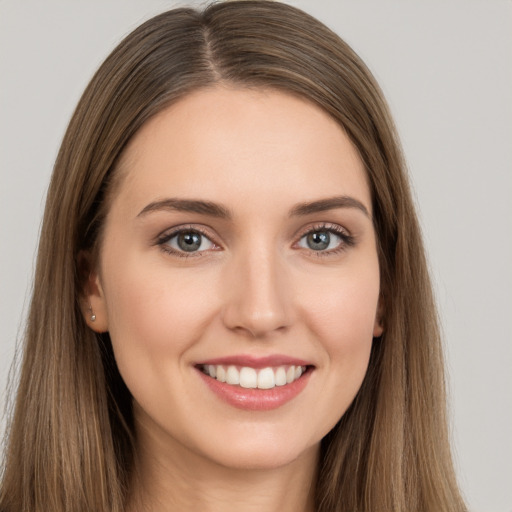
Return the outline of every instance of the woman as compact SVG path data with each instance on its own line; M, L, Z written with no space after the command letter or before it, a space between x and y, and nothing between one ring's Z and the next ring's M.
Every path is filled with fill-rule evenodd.
M0 510L217 510L244 509L323 511L464 511L452 470L445 417L442 360L436 316L419 232L396 135L382 95L366 67L344 42L313 18L290 6L262 0L214 4L201 13L181 8L153 18L131 33L105 61L84 93L64 138L48 194L16 408L12 421L0 502Z

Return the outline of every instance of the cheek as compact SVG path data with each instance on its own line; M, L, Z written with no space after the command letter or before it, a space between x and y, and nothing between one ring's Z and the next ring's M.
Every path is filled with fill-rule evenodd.
M356 270L340 273L337 277L316 281L316 293L310 293L303 303L303 317L307 323L309 331L315 334L319 349L324 355L323 366L326 370L326 379L318 405L321 410L329 412L324 423L326 431L330 430L345 412L353 400L359 389L366 373L373 341L373 332L379 296L379 278L378 265L366 266L360 272Z
M107 308L110 334L119 367L127 366L135 358L139 358L139 363L158 364L164 359L171 358L173 366L181 363L179 356L187 350L201 335L212 316L213 302L209 292L210 288L201 286L201 276L196 274L171 270L163 265L139 265L135 262L126 261L121 265L113 266L104 273L110 277L106 287Z
M186 384L190 371L189 349L200 339L212 317L214 299L210 294L211 287L200 286L205 278L198 273L189 273L170 269L165 264L141 265L135 257L108 268L105 264L105 275L109 275L105 291L107 303L109 330L117 365L123 379L139 407L143 410L165 430L170 425L180 425L179 416L183 403L194 403L193 391Z
M373 265L362 265L358 268L348 267L336 274L332 273L323 277L315 276L314 282L308 283L308 293L303 293L302 314L307 318L311 328L326 345L329 353L333 355L344 346L348 349L352 347L357 350L358 346L372 341L380 290L378 263L374 261Z

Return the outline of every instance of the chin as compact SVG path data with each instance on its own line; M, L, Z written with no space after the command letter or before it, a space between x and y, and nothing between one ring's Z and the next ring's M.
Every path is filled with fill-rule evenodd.
M270 434L259 436L241 436L237 439L230 438L228 443L220 443L215 445L215 451L209 446L209 458L222 467L243 470L269 470L281 468L308 457L316 458L320 445L320 440L314 443L307 444L300 440L294 440L287 436L277 436Z

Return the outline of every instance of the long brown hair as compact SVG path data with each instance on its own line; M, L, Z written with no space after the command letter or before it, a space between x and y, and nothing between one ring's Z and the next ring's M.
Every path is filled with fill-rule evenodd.
M96 335L85 325L80 306L82 285L79 267L80 252L97 250L111 191L115 190L116 164L130 139L150 117L194 90L221 82L240 86L274 88L306 98L327 112L342 126L355 145L366 168L372 196L381 272L384 336L374 340L368 371L362 386L350 408L322 442L316 501L318 512L360 512L465 511L455 480L447 431L442 353L436 313L418 224L415 214L400 147L385 101L371 73L345 42L314 18L289 5L263 0L216 3L202 12L185 8L172 10L147 21L124 39L98 70L83 95L70 122L55 165L46 204L16 403L10 427L0 494L1 512L123 511L134 463L131 397L118 372L108 334Z

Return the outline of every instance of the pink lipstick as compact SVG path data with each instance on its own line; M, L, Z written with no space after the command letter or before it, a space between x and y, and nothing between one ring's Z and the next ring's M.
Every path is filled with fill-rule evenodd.
M206 360L195 365L199 375L211 391L222 400L235 407L246 410L261 411L276 409L296 397L306 387L314 367L307 361L282 355L259 357L240 355Z

